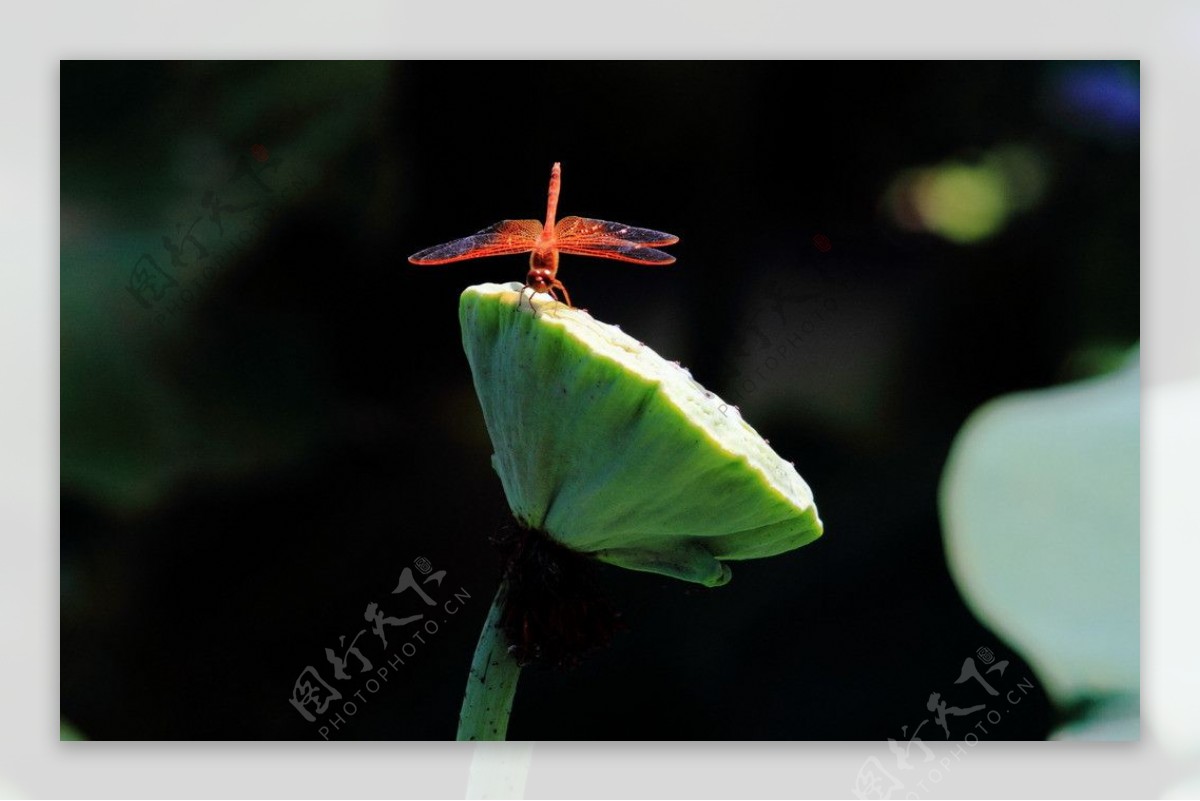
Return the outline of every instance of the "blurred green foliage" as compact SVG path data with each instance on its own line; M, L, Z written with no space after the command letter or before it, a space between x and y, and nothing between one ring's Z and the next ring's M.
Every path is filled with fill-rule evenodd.
M374 62L292 62L276 64L171 63L156 73L133 67L105 72L94 86L84 65L66 65L73 120L89 120L99 114L119 117L89 130L87 141L67 136L63 154L61 265L61 473L63 486L126 514L157 505L178 483L212 473L228 480L285 463L310 445L314 413L312 352L302 354L273 338L292 335L264 320L230 333L224 344L236 352L227 364L209 364L189 358L181 370L171 356L190 349L197 314L214 287L240 280L232 272L268 235L265 222L301 203L356 140L356 132L370 125L389 86L389 66ZM130 290L139 267L156 276L161 296L143 306ZM215 197L217 203L243 210L223 213L219 228L206 198ZM254 147L271 143L266 164L253 163ZM147 255L175 280L170 286L142 256ZM287 264L268 265L276 280L286 280ZM155 107L139 103L138 91L155 92ZM155 78L172 83L169 93L152 84ZM124 155L124 160L93 157L98 152ZM107 105L114 96L125 99L115 110ZM176 266L166 243L180 250ZM245 324L225 310L231 324ZM262 176L239 172L247 166ZM118 141L95 140L96 133Z

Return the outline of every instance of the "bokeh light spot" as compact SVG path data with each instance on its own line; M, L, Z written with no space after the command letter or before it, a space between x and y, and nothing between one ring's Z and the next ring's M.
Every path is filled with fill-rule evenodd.
M1058 116L1081 132L1107 135L1136 133L1140 126L1140 81L1135 69L1128 65L1105 63L1079 65L1066 69L1058 76L1053 88L1054 104Z
M1006 215L1003 176L997 171L988 167L975 167L958 164L936 169L930 181L923 182L915 200L920 215L930 229L955 242L970 243L990 236L1000 228Z
M905 170L896 177L884 196L884 206L896 226L909 231L932 233L957 244L971 244L985 240L1001 231L1015 214L1031 210L1039 204L1047 189L1049 172L1045 159L1035 148L1020 144L1006 144L987 152L976 162L949 161L936 165Z

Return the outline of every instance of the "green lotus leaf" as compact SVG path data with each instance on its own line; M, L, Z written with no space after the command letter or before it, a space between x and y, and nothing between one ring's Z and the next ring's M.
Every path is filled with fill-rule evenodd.
M694 381L689 372L618 329L515 283L471 286L460 297L460 317L464 346L495 453L492 458L514 516L525 526L542 531L569 548L622 567L666 575L712 587L726 583L731 575L725 561L767 557L800 547L819 537L823 530L810 489L791 464L778 456L733 407Z

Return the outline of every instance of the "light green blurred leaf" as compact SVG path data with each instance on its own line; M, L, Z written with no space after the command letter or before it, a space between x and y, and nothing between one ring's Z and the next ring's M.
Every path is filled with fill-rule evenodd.
M1041 676L1052 699L1064 706L1091 698L1138 695L1140 682L1140 536L1140 459L1139 370L1136 358L1116 373L1060 387L1002 397L983 406L966 423L955 441L942 481L940 502L948 561L955 580L966 601L983 621L1020 648Z

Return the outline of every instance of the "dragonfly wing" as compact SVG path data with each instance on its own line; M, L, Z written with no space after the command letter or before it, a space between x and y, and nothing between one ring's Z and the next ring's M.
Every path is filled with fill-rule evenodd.
M571 216L562 219L555 228L555 235L561 244L565 239L581 244L593 242L605 242L617 240L651 246L664 246L674 244L679 241L678 237L664 232L596 219Z
M409 261L415 264L434 265L475 258L522 253L534 249L543 226L535 220L505 220L484 229L475 234L421 251L409 257Z
M568 217L560 221L555 231L557 248L564 253L592 256L646 264L666 265L675 262L674 256L653 247L669 245L678 242L678 237L664 232L630 226L625 224L578 217Z
M647 264L666 265L676 262L675 257L663 251L652 248L640 243L615 241L610 243L582 245L559 243L559 249L561 253L581 255Z

